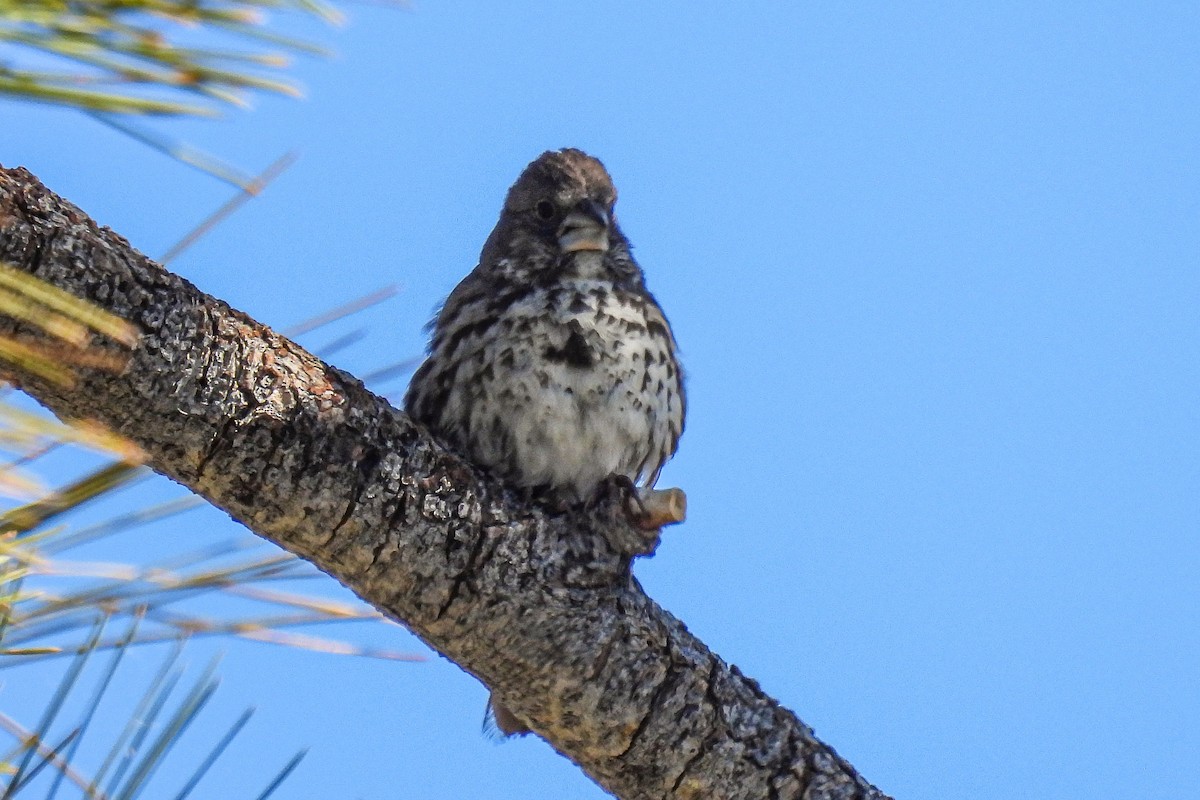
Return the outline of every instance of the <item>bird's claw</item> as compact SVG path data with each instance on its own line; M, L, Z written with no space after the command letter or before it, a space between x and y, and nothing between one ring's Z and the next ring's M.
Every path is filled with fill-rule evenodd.
M639 490L627 476L613 475L603 482L595 494L585 505L585 510L592 514L604 514L623 518L627 525L628 534L620 537L622 541L612 543L622 551L632 556L644 556L652 554L659 545L661 527L683 521L686 513L686 497L680 489L657 490L647 489Z

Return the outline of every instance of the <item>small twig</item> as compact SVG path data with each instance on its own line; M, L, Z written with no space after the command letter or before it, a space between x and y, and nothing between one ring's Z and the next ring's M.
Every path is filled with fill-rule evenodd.
M656 530L667 525L680 523L686 520L687 501L685 492L681 488L674 487L663 490L650 489L639 491L639 499L643 508L635 521L638 526L646 530Z

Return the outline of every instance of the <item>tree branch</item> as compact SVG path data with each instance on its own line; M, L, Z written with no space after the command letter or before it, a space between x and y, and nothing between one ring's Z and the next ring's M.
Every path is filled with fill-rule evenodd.
M350 376L152 262L44 187L28 171L0 169L0 259L133 322L143 334L122 374L79 366L74 388L63 388L8 364L2 372L61 417L96 420L142 446L152 468L197 492L262 536L309 560L490 686L505 705L601 785L621 798L884 798L798 719L716 655L645 595L629 570L628 523L615 502L589 514L556 515L523 503L434 441L426 432ZM0 318L0 335L31 334L14 321ZM96 338L95 347L118 351L119 345Z

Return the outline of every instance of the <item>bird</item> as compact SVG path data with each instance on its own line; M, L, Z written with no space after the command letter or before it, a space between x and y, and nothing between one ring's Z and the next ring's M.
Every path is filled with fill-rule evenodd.
M431 335L426 358L414 374L404 400L405 411L456 452L513 487L558 508L590 501L612 480L630 487L653 488L665 463L675 454L684 428L686 406L683 374L671 325L651 292L615 215L616 189L602 162L578 149L567 148L543 152L522 171L507 193L498 221L483 246L477 266L454 288L429 326ZM528 732L528 728L492 698L496 726L505 734Z

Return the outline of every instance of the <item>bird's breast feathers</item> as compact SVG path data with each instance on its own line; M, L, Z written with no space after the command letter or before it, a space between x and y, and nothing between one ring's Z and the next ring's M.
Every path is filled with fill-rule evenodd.
M521 464L517 477L523 484L563 483L584 493L609 474L650 477L671 453L682 422L679 376L674 368L673 343L661 312L649 297L614 290L611 282L577 279L534 290L512 305L488 329L459 342L458 361L465 366L453 378L471 388L449 394L464 405L443 410L457 419L479 462L490 465Z

